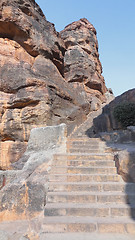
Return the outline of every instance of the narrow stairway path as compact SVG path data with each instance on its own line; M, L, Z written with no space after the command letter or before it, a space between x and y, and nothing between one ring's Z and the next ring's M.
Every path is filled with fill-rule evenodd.
M97 138L88 138L83 133L81 137L74 135L67 140L67 154L58 154L54 155L53 164L49 176L49 189L47 197L47 202L44 215L45 215L44 222L42 226L42 231L47 240L53 239L54 235L59 237L55 239L69 239L66 234L70 234L70 239L81 239L76 235L74 238L74 234L86 234L85 236L83 235L82 240L87 239L92 239L89 237L95 234L108 234L112 233L110 236L117 234L123 235L127 237L122 239L135 239L135 183L125 183L117 173L115 165L113 153L109 151L104 142ZM60 238L60 234L65 234L65 238ZM129 238L131 234L134 235L134 238Z

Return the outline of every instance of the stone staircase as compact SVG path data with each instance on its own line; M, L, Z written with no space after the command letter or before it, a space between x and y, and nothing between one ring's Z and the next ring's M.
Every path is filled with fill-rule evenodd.
M54 156L53 164L49 176L49 189L47 197L47 203L45 209L45 215L44 222L42 226L42 231L47 234L47 239L53 239L48 237L50 233L89 233L89 237L93 233L108 233L131 234L135 234L135 183L125 183L117 173L115 165L113 153L109 151L104 142L96 138L89 138L84 135L80 137L70 137L67 142L67 154L58 154Z

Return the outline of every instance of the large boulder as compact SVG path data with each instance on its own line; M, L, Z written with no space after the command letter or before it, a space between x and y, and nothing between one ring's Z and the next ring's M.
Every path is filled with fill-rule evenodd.
M65 53L64 60L64 77L70 84L74 86L78 85L85 89L88 99L92 102L96 96L97 104L101 105L102 102L106 101L105 95L104 95L107 90L102 74L102 67L99 59L98 46L95 27L94 29L93 25L86 19L84 18L67 26L66 26L64 30L60 32L60 35L64 41L67 49Z

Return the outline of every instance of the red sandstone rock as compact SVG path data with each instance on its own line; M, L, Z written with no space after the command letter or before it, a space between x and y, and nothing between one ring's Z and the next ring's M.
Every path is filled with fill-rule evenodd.
M60 71L63 64L63 56L65 48L63 41L58 37L58 33L56 31L53 24L47 21L42 11L36 3L35 0L7 0L0 0L0 37L11 39L17 42L31 55L35 57L39 55L39 54L51 59L58 67Z
M74 82L78 82L85 86L85 88L92 89L98 91L103 95L106 91L107 90L105 84L103 76L101 75L102 71L102 67L99 58L98 48L98 44L96 36L96 31L92 24L86 19L84 18L67 26L60 34L64 41L66 46L67 50L64 57L64 76L67 81L71 83Z
M56 67L51 60L39 55L35 58L28 54L26 50L22 48L19 44L12 40L4 39L0 39L1 48L0 63L0 73L1 77L0 84L1 97L0 106L0 111L1 115L0 122L0 128L1 132L0 141L10 141L7 145L7 149L1 147L1 164L5 169L5 164L9 164L10 160L3 163L3 159L7 158L7 155L12 155L13 153L11 149L15 150L16 142L20 141L21 147L25 152L26 143L29 138L30 130L35 127L49 125L57 124L61 122L70 123L80 121L76 116L80 114L84 119L90 108L88 102L83 97L72 90L64 80ZM21 156L16 155L14 162ZM21 150L20 154L22 154ZM5 158L4 154L5 151Z
M39 127L49 125L59 124L63 122L67 124L69 133L78 125L85 120L90 110L97 110L106 99L105 95L106 89L104 80L101 74L102 70L101 64L99 60L98 45L96 35L96 30L85 18L68 26L59 35L56 31L53 24L49 23L46 19L42 11L34 0L1 0L0 3L0 133L1 131L0 139L1 143L0 148L0 168L10 168L10 163L18 160L25 150L27 145L31 129L35 127Z

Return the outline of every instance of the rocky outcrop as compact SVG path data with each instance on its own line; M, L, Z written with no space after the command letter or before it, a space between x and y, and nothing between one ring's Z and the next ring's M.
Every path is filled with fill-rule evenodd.
M101 64L99 60L98 47L96 36L96 31L92 25L85 19L83 19L66 27L60 34L56 32L54 25L47 21L42 11L34 0L5 0L0 1L0 133L0 169L11 169L11 163L16 162L22 155L26 148L30 133L32 128L58 124L62 123L66 123L68 127L68 134L78 125L84 121L90 111L96 110L100 107L102 103L107 101L105 94L107 90L105 86L104 80L101 74L102 70Z
M118 104L126 102L130 102L135 103L135 89L132 89L128 91L117 97L107 105L104 107L101 115L94 119L94 131L95 133L104 132L110 132L110 131L122 129L122 125L114 118L114 114L113 113L114 109Z
M59 38L57 33L54 27L54 25L47 21L40 7L36 4L35 0L7 0L1 0L0 5L0 36L3 38L7 38L13 40L23 47L31 56L35 57L39 55L42 55L50 59L58 66L59 70L62 68L63 62L63 56L65 48L63 41Z
M66 27L63 31L60 32L60 36L61 36L65 43L66 49L67 49L64 56L64 76L67 81L74 87L78 87L82 88L82 91L85 92L89 100L90 101L95 103L95 107L93 104L93 110L97 110L102 102L106 101L104 93L107 91L102 73L102 67L99 58L98 45L95 28L93 26L87 19L83 18L76 22L74 22Z

